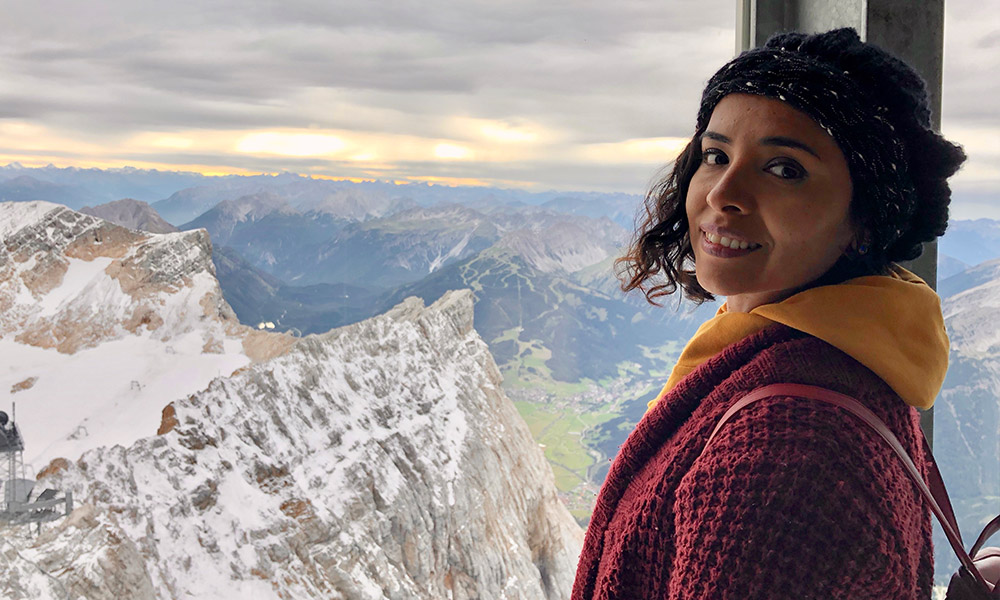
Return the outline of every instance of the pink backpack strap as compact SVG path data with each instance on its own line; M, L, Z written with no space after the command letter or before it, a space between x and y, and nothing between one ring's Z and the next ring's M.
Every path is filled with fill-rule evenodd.
M706 442L706 448L726 422L743 408L757 401L775 396L807 398L831 404L850 412L872 428L889 444L920 491L930 505L932 511L938 520L948 540L963 566L987 589L991 588L964 548L951 504L935 461L924 436L920 434L928 462L928 474L929 486L924 480L916 466L896 437L878 417L854 398L825 388L810 385L785 383L768 385L754 390L733 404L720 419ZM985 539L977 540L978 547Z

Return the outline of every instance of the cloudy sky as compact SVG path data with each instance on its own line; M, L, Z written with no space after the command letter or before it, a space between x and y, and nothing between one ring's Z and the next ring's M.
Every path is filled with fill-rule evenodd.
M274 2L107 0L91 4L68 0L32 2L6 2L0 24L0 164L118 167L126 165L218 173L295 172L325 176L554 189L642 192L659 166L670 161L691 131L700 90L711 73L733 55L736 3L731 0L504 0L354 0L290 0ZM963 202L956 216L968 218L983 210L1000 217L985 201L1000 191L1000 25L989 1L949 0L947 7L944 110L944 132L965 145L973 159L954 184Z

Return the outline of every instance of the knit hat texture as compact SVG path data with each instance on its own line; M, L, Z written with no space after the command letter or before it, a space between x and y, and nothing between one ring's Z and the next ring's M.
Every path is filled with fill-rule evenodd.
M963 150L932 130L926 84L913 68L880 47L862 42L854 29L844 28L818 34L784 33L773 36L762 47L745 51L717 72L710 80L703 95L697 123L697 135L704 133L714 108L724 96L734 93L752 94L777 99L807 114L835 139L848 164L853 188L852 217L871 241L869 253L863 259L875 264L917 258L923 243L945 233L950 190L946 181L966 159Z

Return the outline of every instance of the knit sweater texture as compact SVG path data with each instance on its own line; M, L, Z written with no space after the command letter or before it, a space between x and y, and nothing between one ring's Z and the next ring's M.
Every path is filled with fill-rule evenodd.
M855 397L884 421L926 476L927 465L920 441L919 416L875 373L831 344L777 323L730 346L687 375L646 414L615 457L592 514L573 589L572 599L742 600L755 599L929 599L933 573L930 513L914 485L889 447L871 429L841 409L808 399L781 397L762 400L738 412L701 454L711 430L731 404L752 390L773 383L813 384Z

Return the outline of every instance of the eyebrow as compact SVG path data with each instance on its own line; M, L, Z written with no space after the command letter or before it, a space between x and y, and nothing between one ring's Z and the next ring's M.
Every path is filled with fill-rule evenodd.
M812 155L818 159L820 159L819 154L809 146L795 139L782 136L770 136L762 139L760 144L770 146L781 146L794 148L802 150Z
M806 144L793 138L782 136L769 136L760 140L761 145L770 146L777 146L795 148L806 152L812 155L818 159L822 160L818 153L812 148ZM705 131L702 136L722 143L731 144L732 142L730 138L722 134L711 131Z

